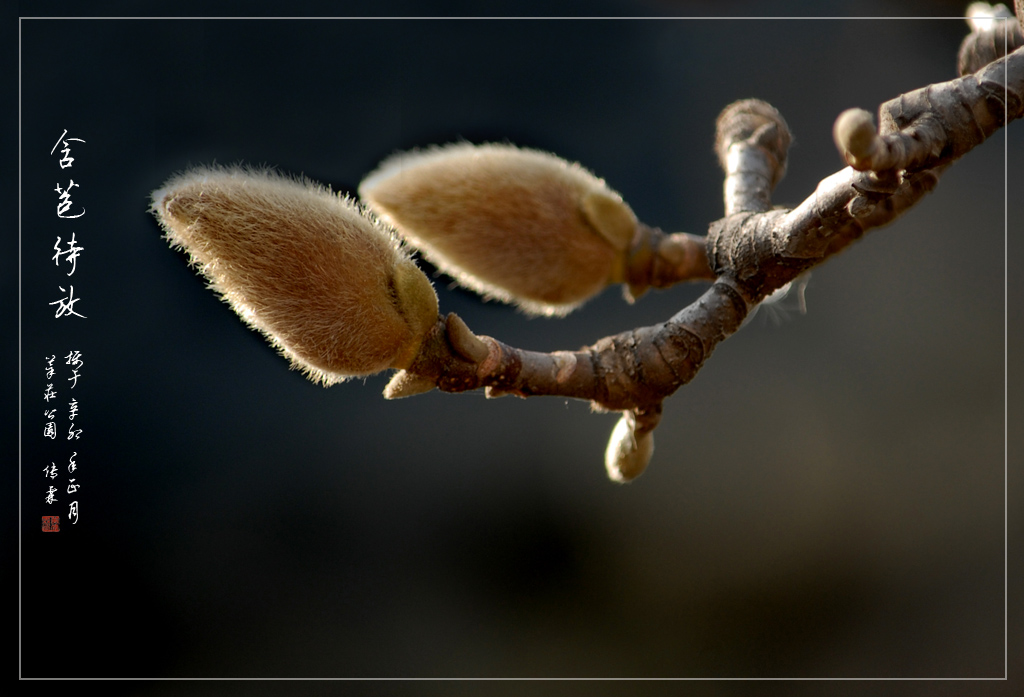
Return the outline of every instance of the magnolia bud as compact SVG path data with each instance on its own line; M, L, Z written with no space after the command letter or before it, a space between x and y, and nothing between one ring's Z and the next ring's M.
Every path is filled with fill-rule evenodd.
M654 451L653 431L649 430L638 435L636 431L636 419L632 412L626 410L620 418L611 434L605 455L606 470L610 479L620 483L625 483L631 481L643 473L649 463Z
M248 324L264 333L277 348L316 381L330 384L352 376L369 375L388 368L404 368L415 358L425 335L438 321L437 298L430 283L400 247L391 230L364 212L356 202L315 184L263 170L199 168L174 177L152 195L152 208L173 247L187 249L191 263L199 268L214 288Z
M577 164L571 164L548 153L495 144L476 146L464 143L398 155L387 160L360 184L360 195L372 209L394 225L424 256L465 286L490 297L517 304L527 312L545 315L564 315L609 284L623 280L626 255L639 223L629 206L601 180Z

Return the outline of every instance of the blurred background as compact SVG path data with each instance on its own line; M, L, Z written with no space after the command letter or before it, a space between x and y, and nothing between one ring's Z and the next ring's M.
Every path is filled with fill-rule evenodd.
M712 150L715 115L733 100L757 96L780 109L796 136L775 204L795 205L842 165L830 136L835 116L853 105L871 109L903 92L954 77L965 2L837 2L830 13L874 19L669 19L711 13L820 16L818 3L602 2L581 4L518 2L495 11L523 15L577 12L648 19L352 19L330 20L31 19L20 22L21 675L25 677L369 677L1000 678L1022 659L1019 609L1006 653L1004 539L1021 533L1020 486L1007 492L1004 445L1020 453L1021 429L1004 424L1005 347L1020 340L1019 303L1004 326L1008 189L1011 266L1019 257L1023 141L1017 123L950 169L934 194L905 217L812 273L806 312L762 313L716 351L697 378L666 402L649 471L628 487L608 482L601 459L615 415L594 415L583 402L433 394L385 403L386 374L325 389L308 382L231 312L165 242L147 209L149 192L189 164L265 163L353 194L361 178L394 151L456 141L513 143L554 152L604 177L649 225L703 234L722 213L722 177ZM649 294L630 307L613 288L563 320L533 319L460 290L428 265L443 311L459 313L474 331L534 350L576 349L606 335L665 320L704 291L697 285ZM80 350L78 441L42 438L46 357ZM73 455L79 468L79 523L68 524L65 494L48 507L43 467ZM371 11L408 16L478 13L473 4L391 2ZM902 692L978 694L1006 683L885 683ZM52 261L54 239L73 230L82 251L73 278ZM53 317L56 288L71 281L85 319ZM54 182L74 178L75 223L56 219ZM67 128L74 167L62 171L49 151ZM257 3L223 11L272 16L282 10ZM40 533L40 515L61 514L61 533ZM781 691L816 693L822 684L776 684ZM336 15L338 6L300 5L297 11ZM67 420L66 390L57 398L58 424ZM718 694L732 694L742 683L711 683Z

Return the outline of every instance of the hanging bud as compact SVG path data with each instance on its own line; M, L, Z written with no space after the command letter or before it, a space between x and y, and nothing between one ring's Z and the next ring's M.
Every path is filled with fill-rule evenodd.
M249 325L263 332L277 348L312 379L327 384L392 368L403 368L412 362L426 333L439 321L437 300L431 284L400 247L391 231L352 201L318 185L263 170L199 168L174 177L152 195L152 209L173 247L187 249L191 263L200 269L215 289Z
M629 482L642 474L647 467L653 454L654 448L653 430L649 430L638 434L635 414L631 411L625 411L613 429L605 454L605 463L607 474L611 480L621 483Z
M495 144L476 146L464 143L393 156L360 184L360 196L374 211L393 224L424 256L463 285L489 297L516 304L533 315L564 315L609 284L622 281L627 253L638 226L637 218L621 197L588 171L548 153Z

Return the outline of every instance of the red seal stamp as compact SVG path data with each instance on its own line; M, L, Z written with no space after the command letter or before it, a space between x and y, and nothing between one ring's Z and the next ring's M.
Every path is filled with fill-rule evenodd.
M60 516L42 516L42 532L59 532L59 522Z

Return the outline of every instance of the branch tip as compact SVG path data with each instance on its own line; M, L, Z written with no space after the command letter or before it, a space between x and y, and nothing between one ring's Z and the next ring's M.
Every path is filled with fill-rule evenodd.
M723 109L716 122L715 148L722 168L728 171L727 162L731 146L744 142L761 149L770 154L775 160L771 186L777 185L785 173L788 150L792 141L792 134L785 120L779 111L765 101L754 99L748 99L735 102Z
M763 212L772 209L771 192L785 175L787 154L792 137L784 118L774 107L760 100L744 100L730 105L723 110L717 120L715 148L720 164L725 172L724 195L726 216L741 212Z
M845 111L837 117L833 130L834 140L841 155L847 163L856 169L860 169L859 164L872 158L878 149L879 139L872 114L864 109L854 108Z
M1021 28L1021 19L1017 17L1003 4L991 5L984 2L971 3L967 9L965 18L972 31L964 38L958 53L958 75L963 76L975 73L996 60L1024 45L1024 33ZM1024 14L1024 2L1017 6L1020 14Z
M1000 3L993 5L986 2L973 2L966 8L965 19L973 32L987 31L993 28L997 20L1013 18L1013 14L1006 5Z

